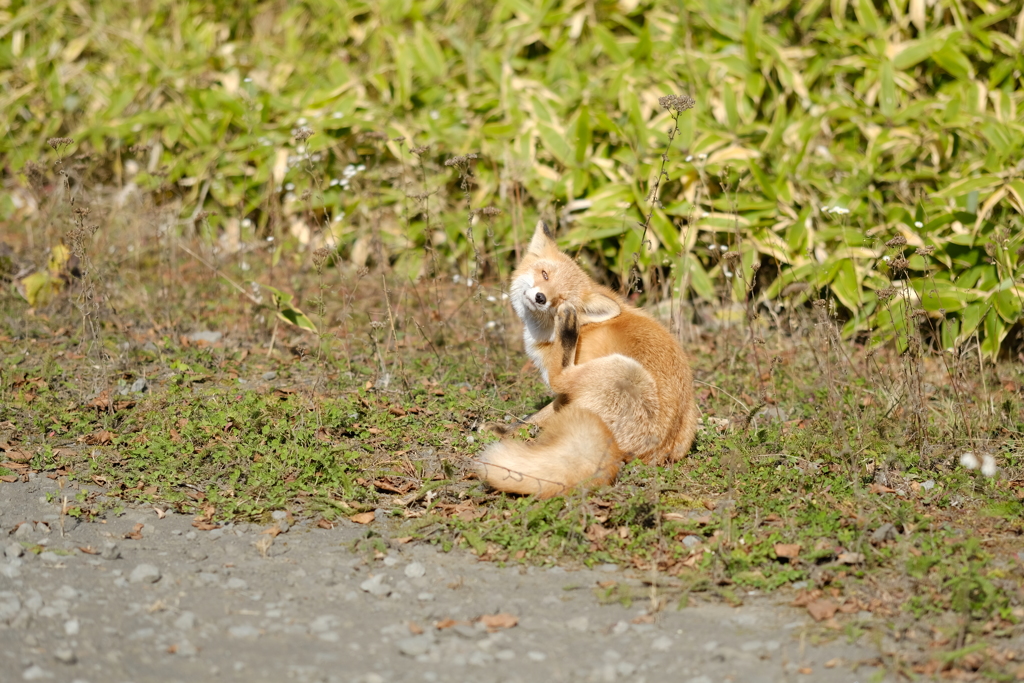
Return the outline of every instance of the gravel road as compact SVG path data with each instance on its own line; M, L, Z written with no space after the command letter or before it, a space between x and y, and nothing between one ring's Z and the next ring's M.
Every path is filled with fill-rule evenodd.
M387 542L387 553L352 552L352 543L369 529L344 520L332 530L279 521L285 531L273 538L256 525L236 524L209 531L193 529L191 517L168 512L162 519L153 508L129 508L122 514L82 524L60 514L60 495L77 493L35 474L30 481L0 485L0 681L110 682L181 681L316 681L374 683L397 681L677 681L690 683L804 681L850 682L887 680L876 651L863 638L853 645L840 633L827 640L805 611L784 605L793 596L746 596L740 608L707 601L646 616L647 600L601 605L597 585L613 581L644 595L641 577L613 566L578 571L488 564L458 550L445 554L426 544ZM387 522L375 521L368 527L388 541Z

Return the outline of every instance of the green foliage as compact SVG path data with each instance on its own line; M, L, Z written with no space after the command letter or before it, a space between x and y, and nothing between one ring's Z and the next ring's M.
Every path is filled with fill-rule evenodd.
M472 260L475 250L461 220L408 200L410 178L419 174L424 194L456 182L454 174L432 182L409 166L434 169L454 154L477 153L469 199L476 208L512 194L537 212L564 205L570 246L587 245L623 280L637 257L651 286L656 268L685 296L778 299L793 282L808 286L794 299L830 298L847 321L846 335L867 331L906 347L910 329L931 318L936 345L956 347L977 334L990 356L1022 316L1022 242L1024 129L1019 114L1024 66L1019 0L992 7L943 0L931 4L855 2L599 2L589 10L574 2L500 1L491 7L454 0L217 4L160 0L144 5L58 0L45 6L16 0L0 11L1 152L16 172L43 155L47 138L66 134L99 158L103 174L123 183L128 159L138 166L137 184L204 205L216 230L231 216L251 217L262 231L299 217L349 248L377 224L384 251L410 277L427 267L419 254L437 220L445 225L434 245L449 259ZM697 108L680 116L678 140L668 149L672 118L657 99L682 90L696 97ZM516 206L491 226L500 245L524 234ZM669 154L668 169L642 245L641 228L663 152ZM907 239L907 265L897 270L884 262L885 242L898 234ZM372 207L405 218L381 223L370 218L362 183L374 184ZM882 305L877 292L897 285L896 305ZM723 262L720 244L741 252L740 264ZM461 191L439 201L459 202Z

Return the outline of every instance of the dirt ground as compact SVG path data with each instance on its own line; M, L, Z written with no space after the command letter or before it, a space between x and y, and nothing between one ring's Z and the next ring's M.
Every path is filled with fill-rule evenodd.
M858 641L819 626L804 611L785 605L788 595L745 596L741 607L695 600L648 615L649 589L638 576L613 565L579 571L487 564L460 550L444 553L427 544L403 544L390 538L385 519L363 526L345 520L331 530L280 520L276 538L255 525L237 524L204 531L194 528L190 516L136 507L85 524L59 514L61 496L74 492L39 474L26 483L0 484L4 557L0 562L0 680L105 681L332 681L360 683L395 681L688 681L696 683L719 681L888 681L868 623ZM637 599L603 604L600 595L615 582L620 596L632 589ZM380 538L388 552L364 550L354 542L371 534Z

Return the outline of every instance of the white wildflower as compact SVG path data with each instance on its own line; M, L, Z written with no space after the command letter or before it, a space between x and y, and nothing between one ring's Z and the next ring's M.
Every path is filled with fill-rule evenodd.
M979 461L973 452L968 451L963 453L960 457L960 464L964 467L970 470L978 469L979 465Z
M985 454L982 455L981 473L987 477L994 477L998 470L995 459L991 454Z

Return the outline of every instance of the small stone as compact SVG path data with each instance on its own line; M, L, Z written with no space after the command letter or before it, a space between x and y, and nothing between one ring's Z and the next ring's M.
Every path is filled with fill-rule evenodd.
M872 544L877 544L896 539L897 533L895 526L890 523L884 523L872 533L870 540Z
M24 555L24 548L20 544L12 543L5 547L4 554L7 559L12 559L20 557Z
M64 584L53 594L58 598L64 600L75 600L82 594L76 589L69 585Z
M428 653L433 645L433 637L427 633L409 637L402 639L397 642L397 646L400 652L406 656L415 657Z
M395 567L398 563L398 558L389 555L383 559L383 564L387 567Z
M12 592L4 591L0 593L0 623L7 622L14 619L20 611L22 606L18 595Z
M494 656L497 660L502 661L510 661L515 658L515 654L513 650L509 649L503 649L496 652Z
M79 634L80 630L80 622L76 619L71 619L66 621L64 625L64 631L67 636L73 637Z
M688 535L682 539L682 544L688 548L692 548L698 545L702 542L701 538L695 535Z
M14 579L20 577L21 573L19 567L19 565L14 562L21 562L21 560L13 560L11 563L0 566L0 575L8 579Z
M612 635L619 636L624 634L629 631L630 625L627 621L620 620L612 627L611 631Z
M364 591L368 592L373 595L379 597L385 597L391 593L391 587L386 584L386 576L382 574L378 574L360 583L360 588Z
M189 640L184 640L177 644L177 648L175 652L176 655L189 657L194 656L198 653L198 649Z
M619 571L619 565L611 563L605 563L607 564L602 564L595 567L597 571L609 573Z
M116 560L121 558L121 552L117 544L112 542L105 543L105 546L101 553L101 557L106 560Z
M69 648L61 648L54 651L54 658L58 661L64 664L69 665L75 664L77 661L77 657L73 650Z
M39 554L39 559L44 562L55 564L60 562L65 558L52 551L46 551Z
M15 538L29 538L33 531L33 524L30 522L25 522L18 526L17 530L13 533Z
M754 652L763 648L763 643L757 640L753 640L742 644L740 648L742 652Z
M235 638L256 638L260 633L259 629L251 625L236 625L238 626L233 626L228 629L228 634Z
M35 532L43 534L47 534L51 533L51 529L46 523L42 522L37 522L35 525Z
M589 619L585 616L580 616L568 620L566 623L568 629L580 632L586 632L589 627Z
M652 649L656 651L663 652L669 651L671 648L673 643L672 639L667 636L660 636L653 641L651 645Z
M339 618L333 615L321 615L312 620L309 627L310 632L315 633L322 633L327 632L337 627L340 623Z
M533 661L540 662L546 660L547 656L545 653L538 651L530 651L526 654L528 658Z
M183 611L173 623L174 628L181 631L187 631L193 629L197 623L196 615L190 611Z
M159 568L154 565L148 564L140 564L130 573L129 580L132 583L156 583L161 577L161 572Z
M921 488L927 491L929 491L935 487L936 483L934 480L930 479L921 483Z
M22 677L23 679L28 681L41 680L53 678L53 674L44 670L37 665L32 665L23 672Z
M228 589L237 590L243 590L247 588L247 582L241 578L235 577L231 577L225 584Z
M132 393L143 393L147 388L147 380L143 377L139 377L141 378L136 379L131 386L130 391Z
M693 677L687 680L686 683L712 683L712 679L707 676L702 675L700 676Z
M426 602L434 600L435 597L433 593L427 592L422 592L417 595L418 600Z
M424 576L426 572L425 566L419 562L411 562L406 567L404 571L405 576L409 578L419 578Z
M263 373L261 377L263 381L272 381L277 378L277 373L273 371L270 371Z

